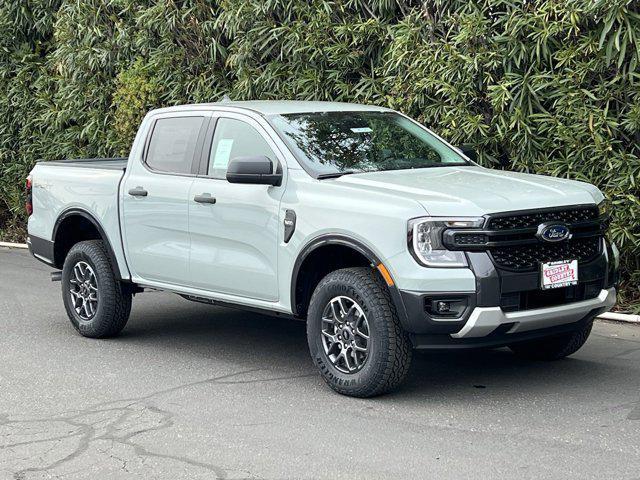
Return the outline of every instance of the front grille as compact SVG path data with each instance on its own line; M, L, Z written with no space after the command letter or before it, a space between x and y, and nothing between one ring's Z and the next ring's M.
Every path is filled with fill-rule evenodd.
M550 211L544 211L516 214L497 215L492 217L489 221L486 228L489 230L509 230L527 228L533 228L545 222L556 221L569 224L593 220L597 219L598 215L598 210L596 206L590 207L572 207Z
M601 253L602 239L607 226L607 219L599 216L597 207L581 205L550 209L542 209L537 211L509 212L488 215L483 229L448 229L443 232L442 242L449 250L474 251L487 251L498 268L518 272L526 272L538 270L540 263L565 260L578 260L581 264L591 262ZM570 239L557 242L545 242L538 234L538 230L542 224L551 224L557 222L568 227L571 235Z
M498 267L510 270L523 271L529 271L536 270L541 262L546 262L566 260L577 260L581 263L589 262L600 254L601 241L599 237L587 237L556 243L540 243L500 247L489 250L494 261Z

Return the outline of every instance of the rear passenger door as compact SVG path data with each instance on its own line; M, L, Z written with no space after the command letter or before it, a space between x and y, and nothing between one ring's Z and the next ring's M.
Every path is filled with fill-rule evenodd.
M175 285L185 285L189 283L188 279L190 239L188 221L189 193L197 171L199 157L211 112L180 112L159 115L152 120L142 157L130 163L123 185L123 208L122 217L125 247L130 270L138 279Z
M209 291L269 301L278 301L277 261L279 226L278 218L280 201L285 187L286 177L281 186L242 184L231 184L225 179L228 162L235 157L264 155L271 159L276 167L286 170L283 159L279 158L277 146L258 122L245 115L230 113L216 113L213 117L204 146L201 171L202 177L196 179L191 188L189 207L191 242L190 270L192 286ZM215 203L202 203L202 198L207 196L215 199Z

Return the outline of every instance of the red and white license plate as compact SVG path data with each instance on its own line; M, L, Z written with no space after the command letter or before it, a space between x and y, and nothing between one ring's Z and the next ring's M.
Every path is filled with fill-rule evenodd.
M545 263L541 263L541 289L548 289L559 288L578 284L578 260L566 260L564 261L560 261Z

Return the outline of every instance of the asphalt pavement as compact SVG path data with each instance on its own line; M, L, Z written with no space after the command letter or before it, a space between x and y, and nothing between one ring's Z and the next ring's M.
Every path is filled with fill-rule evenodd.
M569 359L550 363L520 361L507 350L416 353L408 381L399 392L366 401L336 395L323 384L308 356L304 323L193 303L169 293L151 292L136 296L130 321L119 338L92 341L79 336L66 318L60 295L60 284L49 281L49 268L30 257L26 251L0 249L0 479L209 479L213 478L326 479L640 479L640 326L598 322L586 346Z

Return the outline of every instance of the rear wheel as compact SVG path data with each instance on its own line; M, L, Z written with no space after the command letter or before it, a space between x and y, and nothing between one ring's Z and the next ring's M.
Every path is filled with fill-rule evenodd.
M510 345L509 348L517 355L524 358L536 360L556 360L564 358L578 351L584 345L588 338L592 329L593 319L588 324L576 331L569 333L560 335L545 337L538 339Z
M387 287L372 269L366 268L349 268L335 271L329 274L319 283L312 296L308 312L307 335L311 355L323 378L330 387L339 393L359 397L369 397L385 393L397 387L405 378L410 366L412 350L409 338L401 326Z
M97 240L79 242L73 246L66 257L62 273L62 292L65 308L72 325L84 337L99 338L113 336L119 333L127 323L131 308L132 296L122 283L116 280L104 243Z

